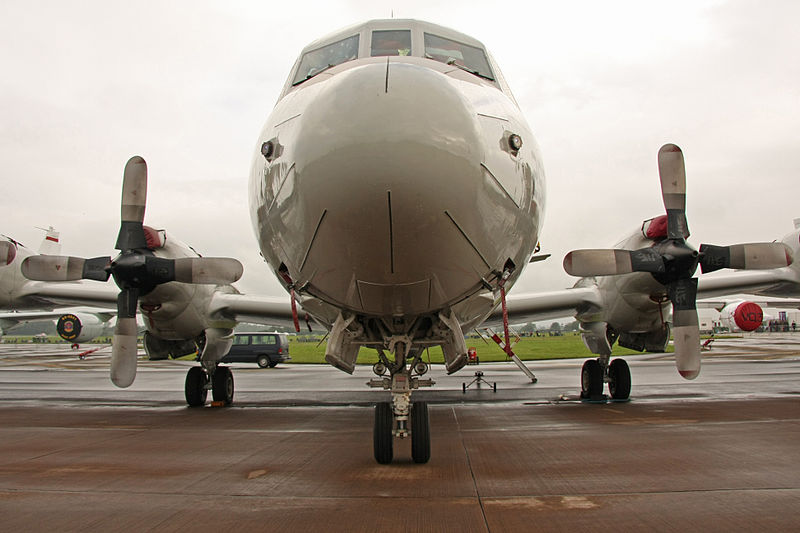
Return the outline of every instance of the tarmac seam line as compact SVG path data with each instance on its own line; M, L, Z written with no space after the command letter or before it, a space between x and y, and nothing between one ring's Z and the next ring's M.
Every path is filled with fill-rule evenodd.
M484 522L487 532L491 532L491 529L489 525L484 506L484 503L477 485L477 481L475 475L471 462L470 456L464 440L464 435L462 431L455 407L451 407L452 412L455 419L458 432L464 452L475 492L481 511Z

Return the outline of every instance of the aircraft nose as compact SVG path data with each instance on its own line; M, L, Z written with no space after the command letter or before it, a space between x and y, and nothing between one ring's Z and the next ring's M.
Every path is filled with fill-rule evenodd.
M479 189L483 179L481 138L475 111L451 78L421 65L387 62L361 66L339 74L324 83L300 118L294 153L297 204L285 207L302 211L304 220L316 220L316 227L304 228L302 257L296 258L301 278L329 297L360 311L379 313L416 312L445 305L456 294L463 295L490 268L465 233L464 224L473 219L463 206L479 211Z

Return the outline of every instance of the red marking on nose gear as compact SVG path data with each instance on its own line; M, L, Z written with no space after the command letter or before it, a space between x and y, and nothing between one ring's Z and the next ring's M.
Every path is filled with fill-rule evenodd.
M504 333L504 341L503 343L497 334L492 334L492 338L510 358L515 355L511 347L510 342L509 328L507 307L506 300L506 294L504 286L511 273L509 270L505 270L502 275L498 283L501 297L502 313Z
M296 297L294 287L294 283L285 266L282 265L278 272L282 279L286 282L290 292L290 297L292 316L296 333L300 331L298 314L296 304Z
M296 333L300 331L298 315L296 306L296 302L295 291L293 287L290 290L291 306L292 316L295 329Z

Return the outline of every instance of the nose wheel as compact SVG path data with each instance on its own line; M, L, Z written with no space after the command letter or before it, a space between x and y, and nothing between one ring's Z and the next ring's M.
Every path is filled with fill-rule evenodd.
M412 458L415 463L422 464L427 463L430 458L430 428L428 412L428 406L426 402L414 402L410 411L411 421Z
M373 436L374 452L375 460L380 464L388 464L392 462L393 454L393 415L391 405L388 401L376 404Z
M373 437L374 453L375 460L380 464L390 464L393 459L393 448L395 417L392 408L392 403L388 402L376 403ZM427 402L414 402L411 407L410 415L412 458L415 463L422 464L429 462L431 452L430 443L430 428Z

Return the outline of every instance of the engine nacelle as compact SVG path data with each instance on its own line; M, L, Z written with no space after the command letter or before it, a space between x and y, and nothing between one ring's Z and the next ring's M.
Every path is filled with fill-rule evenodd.
M763 321L763 310L758 304L748 301L739 301L726 304L720 312L720 321L732 331L737 330L748 332L753 331L760 327Z
M87 342L99 336L103 333L104 323L96 316L90 314L80 313L74 314L67 314L60 316L56 324L57 332L62 339L74 343L78 343Z
M150 360L176 359L188 355L196 353L199 348L198 344L194 339L182 340L168 340L162 339L156 336L149 331L145 331L143 337L143 346Z
M659 353L666 352L670 337L671 329L670 324L666 323L660 328L652 331L632 333L628 332L623 332L619 334L618 344L622 347L638 351L642 351L650 353Z

